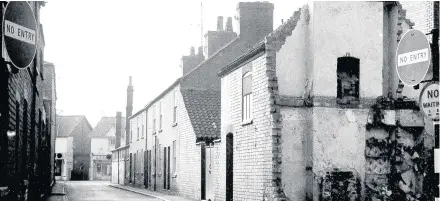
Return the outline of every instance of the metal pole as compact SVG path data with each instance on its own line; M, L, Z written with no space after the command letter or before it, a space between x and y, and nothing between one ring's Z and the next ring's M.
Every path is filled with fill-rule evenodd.
M439 12L440 3L439 1L435 1L433 2L434 6L434 28L432 31L433 36L432 37L432 44L431 51L432 49L433 77L433 81L439 81L439 23L440 19Z

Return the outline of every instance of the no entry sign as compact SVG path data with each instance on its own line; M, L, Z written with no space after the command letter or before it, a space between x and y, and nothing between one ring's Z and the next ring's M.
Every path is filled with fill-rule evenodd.
M20 69L27 68L32 61L36 53L37 35L37 29L35 17L31 7L28 2L22 1L12 1L7 4L5 11L3 26L5 46L9 57L13 65Z
M419 84L424 78L429 68L430 63L431 59L431 54L430 45L428 40L424 33L418 30L413 29L406 32L399 43L396 54L396 63L397 73L401 81L406 85L413 86Z
M439 84L437 83L432 83L428 84L422 89L420 97L420 105L422 109L426 116L434 120L438 120L439 118Z

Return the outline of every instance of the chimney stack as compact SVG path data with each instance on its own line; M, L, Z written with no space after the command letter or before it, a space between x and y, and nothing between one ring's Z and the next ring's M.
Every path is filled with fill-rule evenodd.
M132 76L129 76L129 85L127 88L127 97L126 114L126 144L128 145L130 141L129 141L131 136L130 135L130 131L129 120L128 118L132 115L133 105L133 92L134 90L132 84Z
M226 31L229 32L233 32L232 19L232 17L228 17L227 19L226 26Z
M237 9L239 23L238 27L238 34L242 40L246 40L248 44L254 44L260 41L267 35L273 31L273 16L274 4L267 2L239 2Z
M185 75L200 64L204 59L202 51L203 51L202 48L199 48L199 51L197 55L195 53L195 48L193 47L191 47L190 51L190 55L186 56L183 56L181 61L183 62L181 63L182 69L182 76Z
M121 143L122 129L122 112L117 112L116 115L116 141L115 148L116 148L120 147Z
M204 57L203 56L203 48L204 47L200 46L198 48L198 56Z
M223 31L223 16L218 16L217 19L217 31Z

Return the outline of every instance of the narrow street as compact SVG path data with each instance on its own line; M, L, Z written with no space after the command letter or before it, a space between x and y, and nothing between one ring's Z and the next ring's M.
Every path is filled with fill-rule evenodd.
M160 200L155 198L142 195L108 186L109 182L105 181L68 181L64 182L66 190L66 197L68 201L130 201L155 201ZM55 201L56 199L51 198L50 201ZM57 199L60 200L67 201L62 199ZM60 183L63 181L59 181ZM61 198L61 196L58 197Z

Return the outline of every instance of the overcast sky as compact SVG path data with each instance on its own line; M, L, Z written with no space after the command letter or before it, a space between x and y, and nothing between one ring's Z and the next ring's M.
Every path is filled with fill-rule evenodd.
M142 108L170 85L181 75L180 60L182 56L189 54L190 46L200 46L201 40L201 0L181 1L149 1L141 0L117 1L99 0L83 1L65 0L61 1L49 0L46 6L42 8L41 15L46 44L45 51L45 60L54 63L56 68L57 100L57 110L59 115L85 115L94 128L102 116L115 116L117 110L125 114L126 100L126 92L129 75L133 76L134 94L134 113ZM208 30L215 30L217 16L232 17L236 15L237 0L204 0L203 5L203 23L204 33ZM274 5L274 29L281 25L281 19L289 19L296 10L307 2L301 1L271 0Z

